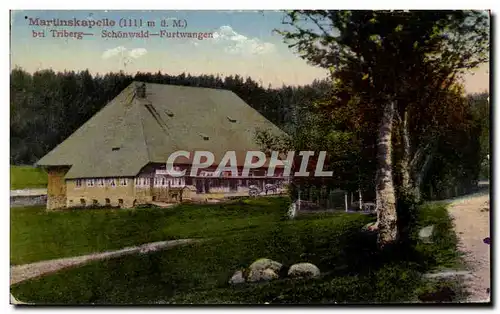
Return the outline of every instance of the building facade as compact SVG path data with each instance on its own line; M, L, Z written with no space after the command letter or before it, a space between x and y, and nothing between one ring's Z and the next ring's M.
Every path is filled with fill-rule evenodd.
M62 203L53 205L52 208L65 207L87 207L94 206L121 207L130 208L138 205L156 202L175 203L189 201L201 201L232 196L248 195L250 186L255 186L264 192L267 183L282 188L285 181L280 170L272 177L267 177L263 169L251 171L247 177L231 177L229 173L216 173L216 168L201 170L198 176L173 177L168 175L165 170L165 166L151 165L134 177L88 178L67 179L61 182L60 186L64 188L57 192L57 196L53 195L50 199L60 199ZM188 165L179 168L175 170L190 169ZM56 176L62 178L64 174L60 173ZM50 175L54 176L56 172L52 171Z
M242 162L247 151L261 150L255 140L256 131L265 129L283 137L283 132L230 91L167 85L138 83L134 82L69 137L40 160L37 165L46 168L49 175L47 209L96 206L129 207L155 202L177 202L203 200L234 195L246 195L252 185L264 191L266 184L282 186L284 182L282 169L277 168L273 177L266 177L267 166L251 170L246 177L242 177ZM179 150L193 152L199 150L210 151L215 155L214 166L199 170L195 176L172 177L167 174L165 167L169 154ZM218 173L215 166L227 151L235 151L238 157L238 177L232 177L230 172ZM192 160L181 158L175 169L190 172Z

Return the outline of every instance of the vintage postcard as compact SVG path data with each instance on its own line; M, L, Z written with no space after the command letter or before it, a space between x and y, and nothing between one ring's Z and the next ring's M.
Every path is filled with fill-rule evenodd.
M490 305L490 216L489 207L490 153L490 11L336 10L173 11L143 10L14 10L10 12L10 299L16 305L136 304L147 305L192 304L406 304L478 302Z

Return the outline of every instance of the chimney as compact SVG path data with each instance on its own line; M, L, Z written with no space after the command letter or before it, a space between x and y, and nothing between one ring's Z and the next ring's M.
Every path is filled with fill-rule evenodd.
M135 93L136 97L141 98L146 98L146 84L144 83L140 83L136 85L136 88Z

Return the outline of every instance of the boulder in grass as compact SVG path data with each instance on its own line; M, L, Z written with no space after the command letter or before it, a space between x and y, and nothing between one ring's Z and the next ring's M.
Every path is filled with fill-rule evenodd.
M229 281L230 284L240 284L245 283L245 279L241 270L235 272Z
M419 238L425 243L431 243L432 241L432 237L434 230L435 226L433 225L429 225L431 226L427 226L419 230Z
M279 272L283 265L281 263L265 258L261 258L252 263L249 267L249 271L256 270L260 270L262 271L266 269L270 269L277 273Z
M278 276L275 271L269 268L265 269L258 269L250 270L250 271L247 278L248 282L253 282L268 281L276 279L278 279Z
M313 264L309 263L299 263L291 266L288 272L288 276L292 278L316 278L320 276L320 271L318 267Z

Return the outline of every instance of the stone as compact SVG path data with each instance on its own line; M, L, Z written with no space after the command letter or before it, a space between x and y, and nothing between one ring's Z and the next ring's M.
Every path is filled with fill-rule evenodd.
M455 277L460 277L464 279L474 279L473 274L469 271L449 270L443 270L443 271L432 273L427 273L423 275L424 278L429 279L443 279Z
M266 269L270 269L274 271L277 274L283 265L281 263L265 258L261 258L252 263L249 267L249 271L256 270L260 270L262 271Z
M278 276L275 271L269 268L266 269L256 269L250 270L248 277L248 282L271 281L270 280L278 279Z
M245 283L245 278L243 276L243 272L240 270L235 272L229 281L230 284L240 284Z
M320 276L320 271L318 267L313 264L309 263L299 263L291 266L288 272L288 276L292 278L315 278Z
M423 242L427 243L431 243L433 241L431 240L435 226L433 225L429 225L431 226L427 226L419 230L419 237Z

